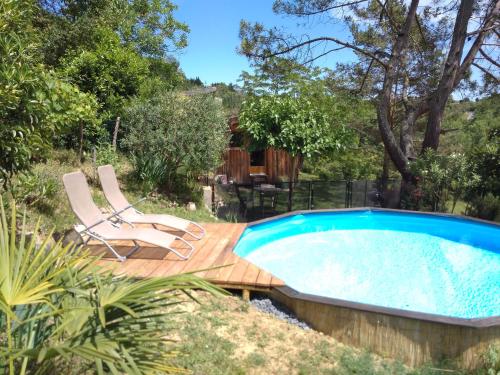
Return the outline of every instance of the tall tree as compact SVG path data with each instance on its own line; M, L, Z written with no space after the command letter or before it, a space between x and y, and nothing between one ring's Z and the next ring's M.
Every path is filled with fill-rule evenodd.
M330 69L310 68L293 61L277 57L268 60L263 64L254 68L254 74L243 72L241 76L244 92L248 95L255 95L259 96L268 94L281 95L286 94L302 100L307 100L316 111L328 115L328 125L335 139L341 142L346 147L333 147L309 158L304 159L304 165L309 171L320 174L326 179L330 178L347 179L367 176L373 171L378 169L381 165L373 165L373 158L377 159L383 147L377 147L381 142L376 129L376 115L374 106L370 101L356 96L344 89ZM372 165L366 168L371 163Z
M92 95L82 93L74 86L62 80L55 74L47 70L40 62L39 46L32 24L33 5L31 0L0 1L0 180L3 184L8 183L11 176L15 173L28 169L32 161L46 156L52 145L53 138L63 134L76 125L90 125L94 128L98 128L98 121L96 117L97 103Z
M187 45L188 26L175 19L174 14L176 7L170 0L29 0L37 6L33 18L33 24L39 33L43 62L48 66L64 74L83 91L95 95L100 105L100 116L109 127L116 123L116 118L120 116L126 100L140 93L151 91L152 86L160 86L164 89L177 86L185 80L183 74L179 69L178 63L167 55L172 51L180 49Z
M267 29L260 23L252 24L242 21L240 26L241 52L260 65L272 57L280 56L307 64L337 50L347 48L353 50L359 59L358 68L363 67L362 79L358 80L361 87L370 82L377 109L378 127L387 153L406 182L415 182L409 164L416 156L414 144L417 122L424 122L424 134L420 150L438 149L444 110L447 102L453 92L464 85L470 77L472 67L488 77L488 84L498 88L499 76L498 49L500 0L465 0L433 3L420 6L419 0L352 0L276 0L273 7L276 13L309 19L311 23L344 21L350 29L351 38L341 39L334 35L302 36L297 37L277 28Z
M175 19L174 12L178 7L169 0L93 0L89 1L77 0L36 0L39 10L35 18L35 25L43 31L45 59L49 65L57 65L58 60L69 51L80 49L95 49L95 44L100 42L99 30L109 29L116 33L125 46L136 50L139 55L153 57L165 57L168 53L184 48L187 44L187 34L189 30L187 25Z
M319 110L309 98L305 96L298 98L283 93L282 95L273 95L251 96L244 101L240 115L240 128L246 132L252 139L252 147L257 149L274 148L286 151L291 155L291 159L289 171L289 189L288 210L292 211L293 182L295 178L298 161L303 157L310 158L332 150L338 150L344 147L346 140L344 128L339 124L333 129L331 125L331 116L327 113Z

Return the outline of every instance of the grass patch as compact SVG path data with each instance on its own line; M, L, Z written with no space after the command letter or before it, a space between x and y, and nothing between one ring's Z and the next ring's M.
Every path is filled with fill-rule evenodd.
M262 354L257 352L252 352L246 357L245 362L246 366L251 367L249 368L264 367L267 361L266 357Z
M234 296L215 298L203 293L196 293L196 297L201 301L201 305L192 305L192 311L186 314L180 314L175 325L174 334L181 342L179 349L187 355L179 357L177 365L191 371L195 374L309 374L411 375L458 375L463 373L445 365L424 367L417 369L410 369L396 361L379 357L368 352L348 347L327 336L313 330L304 330L256 309L250 304Z
M64 232L78 222L69 205L62 182L62 176L66 173L72 172L80 169L85 173L91 189L94 200L99 207L109 209L105 198L100 187L95 168L89 160L80 165L74 152L67 150L59 150L54 152L51 158L45 162L33 165L31 172L42 183L48 181L55 186L55 194L47 196L31 205L23 205L26 209L28 217L35 219L41 217L41 231L46 232L54 228L59 232ZM137 208L142 211L150 213L159 213L170 214L198 222L212 222L217 220L210 212L199 204L195 211L188 211L184 205L168 199L164 195L157 194L151 196L145 201L138 204ZM120 155L115 167L122 190L130 203L136 202L144 196L138 182L131 177L132 167L125 157ZM4 196L8 202L12 197L11 192L4 192ZM12 181L14 186L19 182L19 178L14 177ZM36 220L28 221L34 224Z

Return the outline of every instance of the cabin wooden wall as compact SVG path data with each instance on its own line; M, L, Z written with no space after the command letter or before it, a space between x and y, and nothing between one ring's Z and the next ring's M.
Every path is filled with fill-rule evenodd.
M250 183L250 156L249 152L242 148L233 147L226 150L224 154L224 164L216 170L216 174L224 174L237 183ZM274 183L279 182L280 177L288 176L291 159L290 155L285 151L268 148L265 153L265 172L267 175L270 183Z
M270 182L272 183L278 181L280 176L288 176L291 162L291 158L289 154L282 150L276 150L271 148L266 150L265 157L266 161L265 170Z
M216 170L216 174L224 174L228 176L228 179L231 179L239 183L249 183L250 181L249 173L250 161L250 154L245 150L241 148L228 148L224 153L223 160L224 158L224 164Z

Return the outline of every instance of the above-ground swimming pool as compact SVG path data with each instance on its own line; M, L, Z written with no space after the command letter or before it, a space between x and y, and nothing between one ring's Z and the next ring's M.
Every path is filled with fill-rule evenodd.
M237 254L281 279L290 287L301 293L393 309L406 310L427 314L466 319L474 319L500 316L500 229L498 225L464 219L457 217L378 210L357 210L313 213L299 213L249 226L242 235L235 249Z

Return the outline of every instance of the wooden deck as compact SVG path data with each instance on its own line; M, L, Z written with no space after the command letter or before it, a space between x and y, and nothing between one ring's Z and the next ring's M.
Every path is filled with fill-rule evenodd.
M284 286L283 281L236 255L233 251L235 245L247 224L219 223L203 224L207 232L203 240L189 242L195 246L195 251L189 260L182 261L171 252L155 247L142 247L124 262L117 261L103 246L91 243L90 250L95 253L104 252L104 258L99 262L103 265L115 265L115 272L141 278L167 276L188 272L199 271L197 275L223 287L248 290L267 290L274 286ZM118 243L116 248L120 254L126 254L132 247L133 243ZM173 247L183 253L187 250L179 240ZM184 234L183 238L189 241L189 236ZM180 236L183 234L170 232Z

